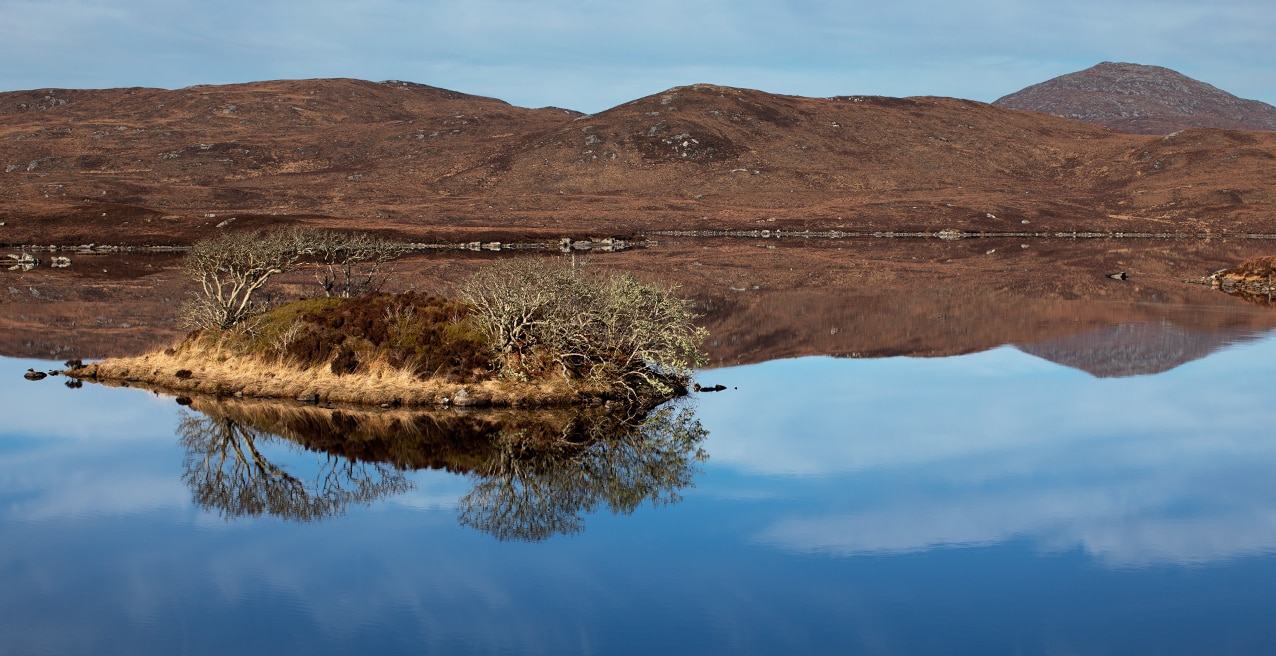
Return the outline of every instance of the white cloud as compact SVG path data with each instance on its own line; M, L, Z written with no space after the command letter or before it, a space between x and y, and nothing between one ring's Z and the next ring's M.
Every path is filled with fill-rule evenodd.
M741 500L757 487L801 500L797 514L772 517L756 528L753 540L785 550L843 555L914 552L944 547L989 545L1024 537L1045 550L1083 549L1108 565L1191 564L1276 551L1276 485L1268 474L1276 465L1276 442L1256 428L1276 424L1276 411L1264 399L1265 364L1276 355L1276 338L1237 346L1161 375L1101 380L1038 360L1009 348L956 358L864 361L809 358L714 371L714 378L740 389L700 399L699 416L709 430L710 467L737 473L709 494Z
M972 3L911 2L753 1L648 2L478 0L462 3L379 0L369 3L231 0L219 3L143 0L8 0L0 3L7 24L0 26L0 57L12 63L0 77L0 89L64 86L181 86L271 79L349 76L370 79L402 79L489 95L527 106L559 105L593 112L678 84L702 81L812 96L847 94L948 95L989 101L1033 83L1107 60L1165 65L1242 96L1276 102L1271 83L1276 56L1268 45L1276 24L1276 7L1251 0L1232 0L1213 4L1136 1L1062 3L977 0Z

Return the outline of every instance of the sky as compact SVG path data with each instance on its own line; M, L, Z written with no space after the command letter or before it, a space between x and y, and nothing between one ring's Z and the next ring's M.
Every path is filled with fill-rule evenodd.
M1108 60L1165 66L1239 96L1276 104L1276 4L1268 0L898 0L536 0L468 0L464 2L409 0L0 0L0 91L47 88L180 87L278 79L348 77L372 80L403 80L497 98L526 107L556 106L592 113L676 86L702 82L814 97L841 95L942 95L989 102L1030 85Z

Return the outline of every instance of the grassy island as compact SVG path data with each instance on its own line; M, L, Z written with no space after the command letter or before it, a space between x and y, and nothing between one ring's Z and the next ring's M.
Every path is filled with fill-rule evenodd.
M673 289L641 282L628 275L597 275L547 258L524 258L498 261L463 283L459 299L413 293L311 298L256 312L245 312L233 322L216 321L192 331L180 344L135 357L108 359L67 370L75 378L111 384L132 384L182 394L298 399L311 402L401 406L544 406L595 405L611 402L650 405L685 393L692 367L704 361L699 346L706 332L694 326L691 303L676 297ZM217 298L196 299L204 307Z

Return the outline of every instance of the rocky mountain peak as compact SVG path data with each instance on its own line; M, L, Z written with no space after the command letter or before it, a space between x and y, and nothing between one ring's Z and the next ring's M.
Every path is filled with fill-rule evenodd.
M1040 112L1101 125L1123 132L1138 134L1166 134L1189 128L1215 128L1241 130L1276 130L1276 107L1257 101L1243 99L1167 68L1127 63L1104 62L1088 69L1054 78L998 99L994 104L1002 107Z

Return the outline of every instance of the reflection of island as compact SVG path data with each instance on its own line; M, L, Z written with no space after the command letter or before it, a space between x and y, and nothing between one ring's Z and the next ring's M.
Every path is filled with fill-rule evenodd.
M465 412L442 410L423 412L338 409L260 402L205 399L197 399L179 424L179 436L186 452L184 481L190 486L197 504L229 518L265 514L306 522L341 514L348 505L369 503L412 489L403 471L429 468L469 474L475 486L460 502L460 521L503 540L544 540L556 534L580 532L584 514L604 508L626 515L647 501L656 505L679 501L679 490L692 485L697 465L708 457L699 445L708 435L689 409L667 404L648 413L618 412L611 408ZM282 441L319 453L317 473L302 477L263 455L263 445Z
M259 445L279 440L277 436L237 421L231 417L183 412L178 429L179 438L186 451L184 480L192 491L195 503L204 508L217 511L226 519L267 514L289 520L309 521L342 514L349 504L364 504L409 490L412 486L398 470L378 463L361 463L330 455L320 459L317 474L305 481L262 455Z
M525 432L504 432L497 437L495 453L473 474L477 484L460 502L460 521L503 540L539 541L560 533L577 533L583 528L581 515L605 506L614 513L629 514L645 502L660 505L680 501L679 490L692 484L696 464L708 458L699 445L708 434L689 410L665 406L644 417L572 422L557 436L529 438Z
M864 357L941 357L988 350L1008 344L1033 345L1125 325L1168 322L1207 341L1214 335L1260 334L1276 328L1276 313L1185 280L1228 266L1271 247L1266 240L1135 240L873 239L832 240L663 240L655 247L595 261L591 266L618 266L647 278L678 283L683 294L696 300L711 339L704 346L714 366L733 366L811 355ZM81 279L101 268L36 269L14 285L0 320L0 354L57 359L128 355L179 337L169 300L183 298L182 281L169 264L136 270L143 258L134 258L127 279ZM444 287L462 280L489 260L469 254L412 256L396 261L396 284L432 279ZM282 298L305 294L313 282L308 275L281 281ZM1104 275L1116 271L1130 271L1129 280L1113 280ZM104 264L112 277L125 262Z
M1016 347L1024 352L1066 366L1081 370L1100 378L1122 377L1160 373L1206 356L1224 347L1257 338L1251 330L1237 329L1193 332L1167 322L1122 324Z

